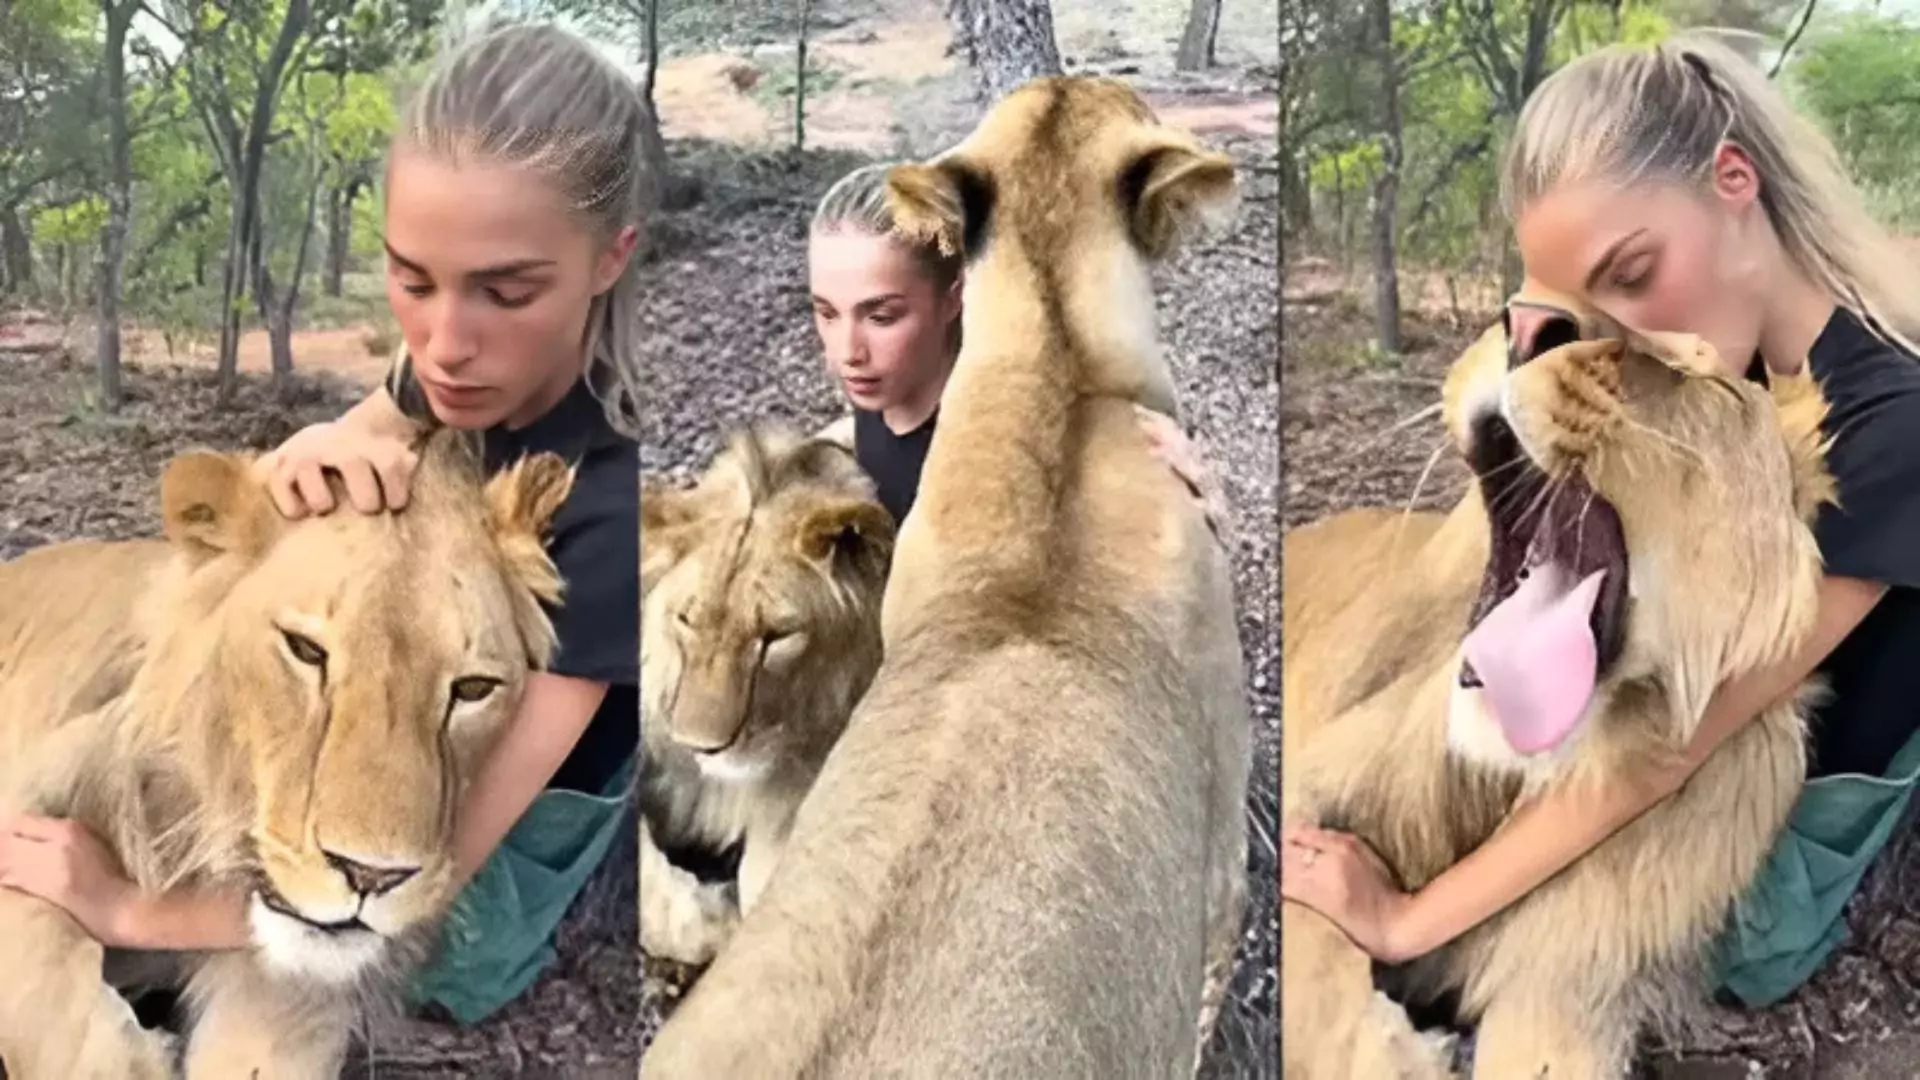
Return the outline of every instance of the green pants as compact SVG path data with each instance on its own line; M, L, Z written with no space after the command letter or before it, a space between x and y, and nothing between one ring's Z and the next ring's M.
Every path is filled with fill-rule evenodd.
M1716 947L1718 985L1749 1007L1764 1007L1783 999L1803 984L1845 938L1844 909L1866 871L1902 818L1920 778L1920 737L1918 733L1898 752L1885 775L1839 774L1809 780L1772 852L1749 890L1739 899Z
M477 1024L525 991L555 959L553 935L563 917L607 853L627 808L633 765L631 759L599 795L551 788L536 799L454 903L435 956L415 977L408 996L412 1005L438 1004L463 1025Z

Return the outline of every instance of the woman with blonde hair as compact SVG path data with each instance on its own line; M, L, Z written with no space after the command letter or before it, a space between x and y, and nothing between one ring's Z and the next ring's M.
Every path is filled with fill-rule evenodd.
M1498 834L1415 894L1400 893L1354 836L1301 825L1289 826L1283 851L1282 894L1328 915L1364 950L1386 961L1404 961L1441 947L1520 899L1682 785L1714 750L1752 718L1817 674L1832 694L1812 711L1808 785L1776 848L1718 944L1720 989L1749 1005L1766 1005L1797 989L1839 942L1845 902L1907 808L1920 765L1920 399L1920 292L1895 240L1872 220L1825 137L1798 116L1757 68L1715 43L1679 36L1653 46L1612 46L1582 57L1547 79L1525 105L1506 156L1502 194L1530 278L1555 291L1583 297L1621 323L1640 330L1694 332L1714 345L1730 376L1758 380L1808 367L1832 406L1824 424L1840 505L1824 507L1814 527L1825 565L1815 629L1795 657L1722 684L1681 759L1632 786L1548 792L1521 806ZM1524 351L1551 315L1516 305L1509 312L1514 345Z

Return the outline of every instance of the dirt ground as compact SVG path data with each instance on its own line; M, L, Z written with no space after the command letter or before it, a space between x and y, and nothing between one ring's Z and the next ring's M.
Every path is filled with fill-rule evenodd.
M975 117L960 73L944 55L947 31L936 2L888 4L889 18L833 24L819 48L834 64L862 64L861 71L843 71L809 117L809 153L796 161L779 150L788 130L742 87L772 77L782 50L748 43L674 58L660 72L660 114L676 163L705 190L701 203L660 223L659 287L648 290L641 334L647 423L642 440L642 472L686 482L706 465L733 426L773 418L807 430L840 415L845 403L822 373L805 284L804 229L813 203L834 179L865 159L935 151L966 132ZM1111 6L1055 1L1056 27L1068 69L1109 71L1132 79L1170 121L1190 124L1211 142L1236 154L1247 189L1241 221L1229 236L1183 255L1158 276L1160 327L1177 380L1183 421L1223 479L1239 525L1233 564L1259 744L1250 817L1254 915L1241 947L1231 1007L1209 1057L1206 1076L1223 1078L1275 1076L1275 977L1277 676L1275 538L1277 461L1274 132L1273 89L1261 89L1258 50L1237 47L1263 31L1271 53L1274 6L1237 5L1254 28L1222 33L1222 54L1241 64L1186 81L1163 72L1180 26L1165 19L1166 4L1126 4L1146 21L1131 23ZM650 963L643 994L653 1022L670 1009L690 973Z
M237 401L231 409L215 408L213 379L205 368L158 363L127 368L128 405L117 415L106 417L92 407L92 368L61 351L38 348L50 334L44 323L27 325L18 317L0 317L0 504L0 560L47 543L76 537L115 538L157 534L158 472L168 456L190 447L267 450L307 423L335 416L364 392L354 381L331 373L298 376L286 401L278 400L259 375L244 375ZM347 1075L388 1078L485 1077L532 1074L631 1079L638 1067L638 1021L633 842L616 840L611 855L559 930L557 964L527 993L487 1022L470 1030L425 1018L378 1024L365 1034Z
M1441 376L1460 351L1497 315L1492 310L1454 325L1430 307L1409 316L1407 355L1395 362L1369 358L1362 345L1371 335L1369 315L1355 290L1342 289L1338 272L1318 260L1302 260L1288 269L1287 350L1283 358L1284 524L1290 528L1356 506L1442 508L1458 497L1468 474L1444 447L1438 418L1422 412L1438 402ZM1640 1068L1642 1076L1670 1080L1862 1080L1920 1075L1920 1039L1913 1035L1920 1012L1920 841L1907 829L1885 852L1847 911L1851 938L1797 994L1767 1010L1749 1011L1703 1005L1694 1028L1669 1044L1650 1043Z

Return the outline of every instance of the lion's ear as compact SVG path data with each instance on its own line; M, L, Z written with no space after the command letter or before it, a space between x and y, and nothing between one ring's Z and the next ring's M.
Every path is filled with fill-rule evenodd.
M1121 176L1121 192L1128 208L1130 228L1135 242L1145 257L1155 260L1166 258L1181 243L1206 227L1223 225L1237 208L1239 192L1234 165L1230 157L1207 150L1189 135L1173 128L1154 128L1149 142L1139 150Z
M208 451L190 451L174 456L163 469L160 485L164 534L176 545L205 557L225 553L253 556L268 547L281 521L260 479L254 476L251 457Z
M866 499L838 499L809 510L802 518L795 535L795 549L806 559L835 567L877 569L883 574L891 556L895 533L895 522L884 507Z
M561 583L544 546L544 537L556 514L570 493L576 473L559 455L543 452L528 455L493 476L487 483L485 493L495 537L512 573L543 599L552 600L558 597Z
M913 245L934 247L944 256L968 253L968 240L981 235L991 210L990 188L985 178L959 158L947 157L924 163L908 163L890 169L886 183L886 204L894 223L894 232Z

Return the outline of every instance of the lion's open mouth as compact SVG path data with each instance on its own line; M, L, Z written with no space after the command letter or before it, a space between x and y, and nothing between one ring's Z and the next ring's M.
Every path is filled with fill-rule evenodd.
M1506 420L1491 413L1476 419L1467 459L1478 479L1491 530L1490 559L1469 621L1459 685L1478 690L1515 751L1531 754L1553 749L1578 725L1599 680L1619 657L1625 642L1628 557L1622 524L1615 508L1575 473L1553 481L1527 456Z

